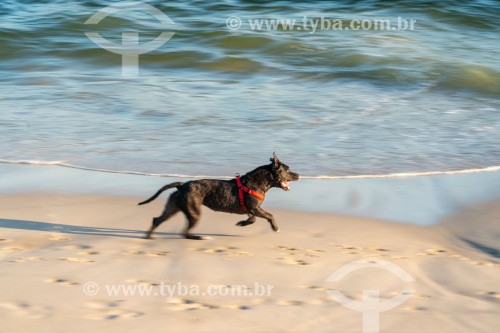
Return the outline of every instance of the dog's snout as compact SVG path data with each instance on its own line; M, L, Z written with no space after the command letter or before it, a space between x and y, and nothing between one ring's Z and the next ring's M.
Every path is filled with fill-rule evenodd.
M295 181L299 180L299 174L297 173L292 173L292 179Z

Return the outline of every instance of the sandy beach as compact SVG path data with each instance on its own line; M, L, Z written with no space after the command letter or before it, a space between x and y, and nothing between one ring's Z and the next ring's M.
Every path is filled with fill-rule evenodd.
M41 194L20 193L0 195L0 258L2 291L0 301L1 332L66 332L70 327L73 332L105 331L234 332L362 332L362 314L338 303L326 291L337 290L353 300L362 300L364 290L379 290L381 299L391 299L404 290L415 290L403 304L380 314L380 332L494 332L499 323L500 295L498 280L500 265L498 248L494 241L498 234L499 204L495 203L474 206L450 216L440 224L426 227L329 214L304 213L271 209L281 228L280 234L273 234L265 220L244 228L235 226L240 216L212 212L205 208L197 233L212 237L204 242L181 239L179 233L184 226L183 216L178 215L160 227L154 240L141 239L151 220L161 210L164 200L158 200L147 206L135 205L144 197L45 193ZM394 264L409 274L414 281L403 281L389 271L367 266L336 281L326 279L340 268L353 262L383 262ZM244 286L246 294L230 294L235 286Z
M249 1L3 0L0 9L0 333L128 333L135 332L226 333L500 333L500 57L498 1ZM137 206L167 184L204 179L237 180L260 197L238 202L244 194L211 181L186 185L183 192L198 195L194 201L179 193L177 207L197 214L195 204L202 200L208 205L265 216L255 205L273 214L281 232L274 233L265 219L243 227L236 225L248 216L219 213L203 208L200 224L192 232L209 240L183 239L186 222L180 213L157 228L152 240L143 239L154 218L160 215L171 188L150 204ZM205 195L207 183L216 195Z

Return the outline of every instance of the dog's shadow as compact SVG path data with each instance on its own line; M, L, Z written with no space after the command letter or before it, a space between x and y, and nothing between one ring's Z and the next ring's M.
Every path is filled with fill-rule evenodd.
M140 230L135 230L101 227L95 227L79 226L62 224L43 222L22 220L6 219L0 219L0 228L37 231L79 235L86 235L110 237L132 238L139 239L143 239L145 235L145 232ZM175 233L157 232L155 234L156 238L164 236L160 238L184 238L182 234ZM225 234L198 234L204 236L231 237L240 237L239 235Z

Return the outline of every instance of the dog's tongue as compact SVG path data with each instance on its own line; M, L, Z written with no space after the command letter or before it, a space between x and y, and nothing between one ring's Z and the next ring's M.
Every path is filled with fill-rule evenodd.
M283 188L285 191L289 191L290 189L290 185L289 187L290 182L288 181L285 181L281 182L282 189Z

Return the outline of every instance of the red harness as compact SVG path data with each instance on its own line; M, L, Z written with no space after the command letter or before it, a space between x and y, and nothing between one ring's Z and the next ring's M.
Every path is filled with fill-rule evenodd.
M242 185L239 174L238 176L237 174L235 179L238 189L238 193L240 204L242 208L245 212L249 211L244 202L244 196L243 192L245 192L264 201L265 197L265 196L252 190L247 187Z

